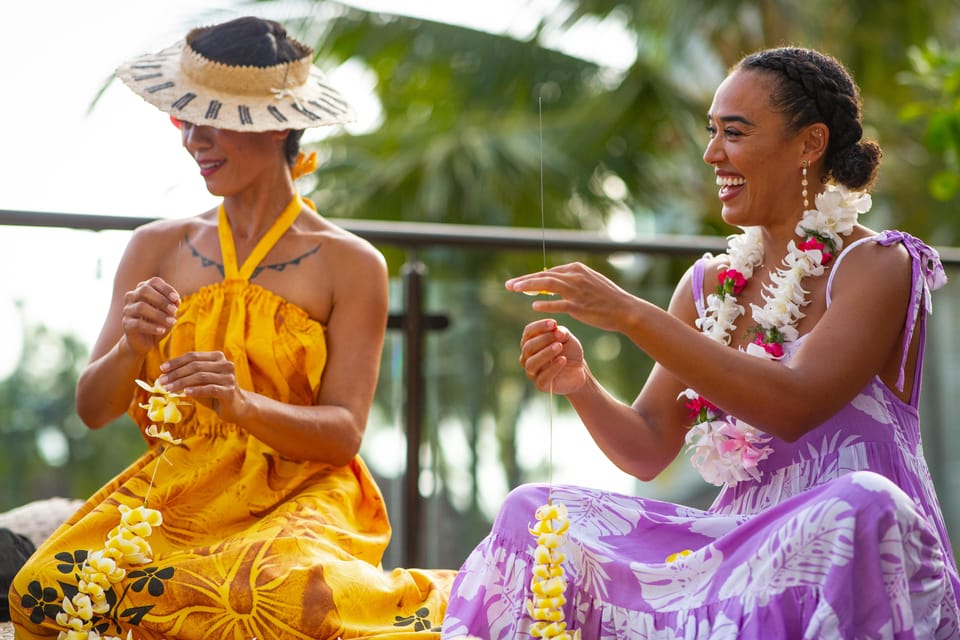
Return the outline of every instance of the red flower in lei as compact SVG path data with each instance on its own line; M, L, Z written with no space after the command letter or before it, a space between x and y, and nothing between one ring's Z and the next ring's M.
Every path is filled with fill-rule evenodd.
M718 295L723 296L727 294L731 294L735 296L740 294L746 285L747 280L742 273L735 269L731 268L726 268L720 270L717 276L719 283L717 290Z
M700 422L711 419L711 417L720 413L720 409L708 400L698 395L686 400L685 405L688 411L688 418L693 421Z
M822 256L821 264L826 265L832 260L833 252L832 246L827 252L828 245L814 235L810 235L804 240L797 244L797 248L804 251L817 250L821 252Z
M774 335L769 338L765 338L763 329L758 326L756 337L752 343L759 345L769 354L774 358L780 358L784 355L783 338L778 332L773 331L769 332Z

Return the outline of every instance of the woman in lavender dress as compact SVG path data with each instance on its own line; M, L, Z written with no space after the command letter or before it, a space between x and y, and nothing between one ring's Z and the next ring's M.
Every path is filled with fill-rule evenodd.
M599 446L619 468L645 481L655 477L685 448L706 480L724 488L708 511L571 486L524 485L506 498L491 533L465 561L455 583L444 624L444 638L467 634L490 639L556 635L537 625L531 574L538 561L535 511L547 503L566 506L570 524L560 547L566 589L555 603L570 637L686 639L859 638L960 638L959 579L940 508L922 452L917 411L927 315L931 310L931 292L946 281L936 252L905 232L869 230L857 220L872 204L866 192L879 169L880 147L862 137L859 91L843 66L833 58L804 48L762 50L741 60L718 88L708 115L706 162L715 170L724 221L740 228L725 254L699 259L680 282L667 311L631 295L584 265L570 264L507 281L509 291L555 293L532 304L537 312L567 315L601 329L622 332L657 362L632 405L613 399L591 374L578 339L551 317L533 321L523 331L520 361L538 389L566 396Z

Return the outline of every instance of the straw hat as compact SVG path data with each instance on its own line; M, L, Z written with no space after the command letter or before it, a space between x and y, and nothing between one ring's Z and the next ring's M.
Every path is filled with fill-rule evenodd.
M193 124L246 132L298 129L351 122L356 119L354 110L339 92L330 85L322 72L312 64L312 48L288 38L302 54L297 60L266 67L228 65L207 59L191 47L195 37L211 27L191 30L185 39L155 54L146 54L125 62L116 71L116 75L144 100L176 118Z

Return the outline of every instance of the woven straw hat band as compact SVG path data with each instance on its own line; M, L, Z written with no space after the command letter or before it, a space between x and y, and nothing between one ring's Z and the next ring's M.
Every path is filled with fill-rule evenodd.
M240 95L253 95L264 96L283 89L292 90L304 85L308 80L312 62L309 54L297 60L268 67L232 66L210 60L193 50L189 44L185 44L182 51L180 63L182 72L200 85L219 91Z

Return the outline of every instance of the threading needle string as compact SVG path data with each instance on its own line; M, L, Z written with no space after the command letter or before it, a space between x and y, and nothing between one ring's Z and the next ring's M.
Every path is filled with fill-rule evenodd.
M543 169L543 139L542 116L542 96L538 96L538 121L540 200L541 224L542 235L541 235L543 270L547 270L545 230L544 176ZM548 400L548 423L549 427L548 438L548 504L552 504L553 472L553 383L551 379Z
M175 264L175 269L173 279L173 285L177 292L179 298L179 282L178 278L179 274L179 266L181 257L183 238L178 240L177 252ZM179 313L179 308L175 317L175 323L176 323Z
M543 270L547 270L545 231L545 215L544 192L543 152L542 106L542 97L538 95L538 123L539 145L539 162L540 194L540 205L542 238L542 250Z

